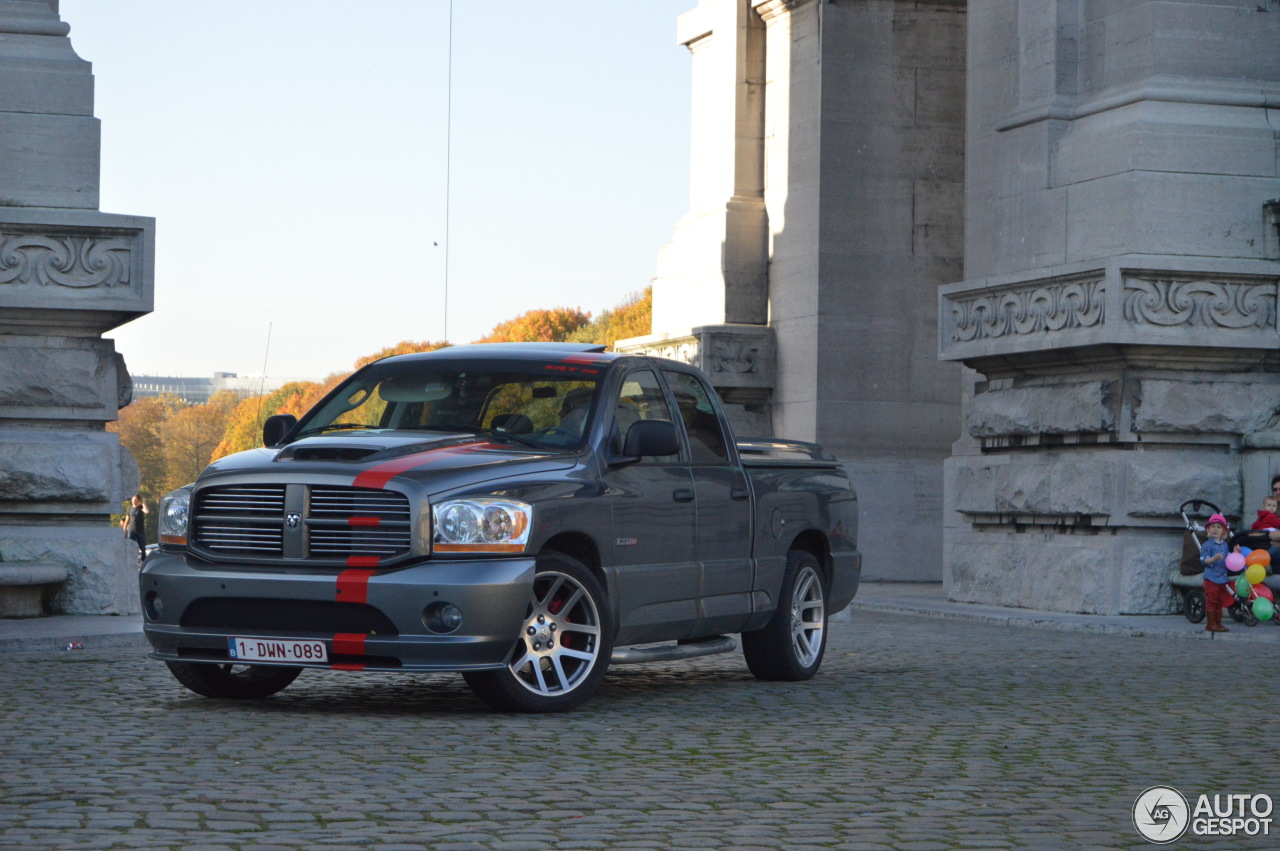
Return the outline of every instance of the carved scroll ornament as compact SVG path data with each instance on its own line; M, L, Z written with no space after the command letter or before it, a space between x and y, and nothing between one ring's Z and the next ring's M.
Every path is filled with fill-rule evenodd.
M952 307L954 319L953 341L962 342L1010 336L1018 336L1097 326L1103 322L1105 286L1101 278L1081 281L1043 282L1031 287L953 300Z
M0 233L0 285L37 283L42 286L54 285L75 288L129 286L132 242L125 238L106 238Z
M1224 329L1270 328L1276 325L1276 287L1274 283L1248 283L1166 279L1126 278L1124 284L1124 316L1127 321L1137 324L1151 324L1165 327L1184 326Z
M714 372L743 373L754 373L759 371L760 346L753 341L741 340L714 340L712 346L712 367Z

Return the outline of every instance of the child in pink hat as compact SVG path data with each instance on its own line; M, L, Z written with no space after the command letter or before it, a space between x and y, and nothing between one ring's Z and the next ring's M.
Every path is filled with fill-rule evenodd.
M1222 613L1224 607L1231 604L1232 599L1227 587L1229 578L1225 562L1229 550L1227 542L1228 525L1224 516L1220 514L1213 514L1206 523L1206 533L1208 537L1201 548L1200 559L1204 567L1203 580L1203 587L1206 600L1206 631L1215 632L1229 632L1228 628L1222 625Z

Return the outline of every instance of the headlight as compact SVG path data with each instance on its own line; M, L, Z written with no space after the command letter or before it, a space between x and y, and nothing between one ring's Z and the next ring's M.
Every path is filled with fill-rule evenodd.
M193 486L186 486L170 493L163 497L161 504L159 523L160 543L171 545L187 545L190 500Z
M532 523L533 506L520 501L507 499L478 497L445 501L432 506L433 530L433 551L442 553L461 552L523 552L527 544Z

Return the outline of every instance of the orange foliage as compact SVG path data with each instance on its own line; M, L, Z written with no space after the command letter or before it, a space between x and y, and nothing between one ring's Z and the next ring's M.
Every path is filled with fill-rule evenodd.
M433 351L450 346L448 341L422 341L416 342L405 340L381 350L373 354L358 359L355 364L356 369L383 358L398 355Z
M642 291L629 295L626 301L614 308L603 311L598 318L569 335L566 340L572 342L602 343L612 348L618 340L647 335L652 333L652 286Z
M571 334L589 323L592 315L577 308L557 308L549 309L535 309L495 326L487 336L475 341L479 343L512 342L565 342Z

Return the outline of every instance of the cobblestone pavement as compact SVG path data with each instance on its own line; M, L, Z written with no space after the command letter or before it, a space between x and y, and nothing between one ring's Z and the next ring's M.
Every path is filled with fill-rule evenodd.
M614 668L597 697L573 715L542 717L495 715L472 698L458 676L307 673L278 697L254 703L208 700L186 692L156 663L131 650L0 655L0 848L339 849L592 849L888 849L1149 848L1130 823L1133 800L1148 786L1167 783L1186 793L1266 793L1280 801L1280 773L1273 741L1277 675L1274 648L1263 645L1053 632L934 618L859 612L851 621L833 623L825 665L816 680L800 684L757 683L737 653L686 662ZM1183 848L1276 847L1275 839L1185 837Z

